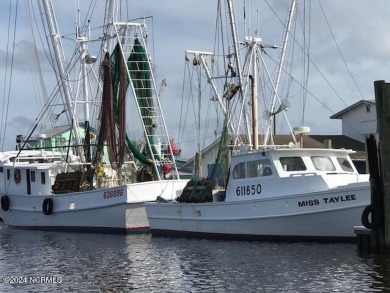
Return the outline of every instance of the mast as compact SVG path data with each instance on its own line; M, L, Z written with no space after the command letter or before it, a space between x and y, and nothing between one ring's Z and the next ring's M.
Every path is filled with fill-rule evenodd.
M110 33L113 23L113 13L114 1L116 0L106 0L106 4L104 22L104 27L103 36L104 40L103 47L103 51L108 51L108 42L110 37Z
M201 66L198 73L198 88L199 86L198 93L198 111L197 115L198 123L197 127L198 139L198 151L196 154L195 160L195 164L196 168L195 167L196 177L195 175L196 180L200 180L201 179L203 175L202 168L202 151L200 142L200 138L201 114L200 116L201 108Z
M233 42L235 60L236 64L236 70L239 82L240 87L239 90L243 105L244 118L244 122L247 134L247 136L249 140L249 144L251 144L251 139L248 122L246 107L244 99L243 82L242 71L241 69L239 49L238 47L237 30L235 18L235 14L232 0L227 0L228 7L228 11L230 23Z
M252 138L253 148L255 151L258 147L258 122L257 99L257 52L259 51L259 47L262 40L258 35L251 37L247 36L245 39L245 44L248 46L250 54L249 57L250 62L248 70L252 72L249 76L249 80L251 81L251 107L252 113Z
M221 94L220 94L214 81L209 67L207 62L205 58L205 56L209 56L210 58L214 58L214 53L210 52L201 51L187 50L185 53L186 57L189 55L194 55L195 58L200 61L200 65L202 65L205 71L206 76L207 80L211 87L219 105L224 115L227 116L227 110L223 102ZM233 133L235 133L235 127L232 121L229 121L228 126L232 132Z
M46 22L49 30L51 43L52 43L52 48L54 52L54 57L57 67L57 71L59 75L58 80L61 86L64 95L65 103L67 107L67 117L69 125L73 125L72 130L72 136L74 137L76 144L76 148L80 157L82 161L84 161L83 152L81 147L81 141L80 136L77 129L79 125L75 111L75 101L72 101L72 93L69 81L67 72L65 68L65 59L61 39L55 18L54 11L50 0L43 0L42 2L38 2L41 13L46 16Z
M296 0L292 0L290 6L287 24L285 27L284 35L283 40L283 44L280 51L279 61L278 62L276 79L274 85L274 89L272 103L271 113L275 112L275 104L277 97L278 93L277 93L281 76L286 50L288 40L290 35L290 31L295 14L296 8ZM276 119L276 115L273 115L273 122L268 124L265 135L264 140L264 144L267 144L268 138L270 136L271 128L272 124L273 124L275 128Z
M257 44L254 40L251 53L252 71L252 75L249 76L251 82L252 114L252 125L253 145L253 149L256 150L258 149L258 124L257 103L257 65L256 54L257 48Z
M86 77L87 73L87 63L91 64L93 60L89 59L91 58L87 53L86 42L86 38L78 37L78 41L80 42L81 62L81 68L82 80L83 88L84 108L84 120L87 124L90 119L89 114L89 94Z

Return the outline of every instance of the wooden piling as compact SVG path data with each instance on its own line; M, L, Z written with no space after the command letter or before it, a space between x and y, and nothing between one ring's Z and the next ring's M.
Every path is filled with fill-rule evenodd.
M371 231L372 229L371 238L371 243L374 249L381 249L384 245L384 204L383 189L382 187L383 185L380 168L380 157L378 151L377 142L374 135L372 133L366 140L367 153L368 163L368 168L370 176L371 194ZM364 211L362 217L363 219L364 215L365 211ZM369 233L362 233L366 235ZM357 230L361 233L361 230Z
M374 83L375 87L375 95L377 111L377 130L379 138L379 149L381 166L380 168L382 181L383 179L382 191L384 202L383 201L384 219L384 244L386 249L390 249L390 83L386 83L383 81L377 81Z
M371 250L390 250L390 84L382 80L374 82L375 95L377 118L377 132L379 140L378 145L374 135L370 135L366 141L367 153L371 187L371 206L365 209L362 216L362 221L367 218L369 213L371 214L371 223L365 224L366 228L361 229L355 226L355 232L358 238L358 247Z
M378 145L374 135L370 135L366 141L367 153L371 187L371 205L363 211L362 220L365 227L355 227L355 232L358 239L358 248L373 251L390 251L390 84L382 80L374 82L375 95L377 119L377 133L379 140ZM368 222L368 215L371 214L371 223Z

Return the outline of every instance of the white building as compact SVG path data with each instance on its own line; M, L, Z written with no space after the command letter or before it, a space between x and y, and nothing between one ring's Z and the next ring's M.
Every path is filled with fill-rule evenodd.
M377 132L377 128L376 104L374 100L362 100L331 116L331 119L342 119L342 134L349 137L362 142L365 142L366 137L370 134L374 134Z

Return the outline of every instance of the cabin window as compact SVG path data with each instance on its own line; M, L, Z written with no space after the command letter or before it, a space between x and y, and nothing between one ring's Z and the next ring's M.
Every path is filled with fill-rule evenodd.
M307 169L301 157L280 157L279 160L281 164L283 167L284 171L304 171Z
M336 169L333 163L329 157L316 156L312 156L311 159L314 166L316 170L323 171L335 171Z
M44 185L46 184L45 172L41 172L41 184Z
M11 179L10 178L10 171L11 170L7 169L7 180Z
M0 173L4 173L4 168L2 167L0 167Z
M235 179L246 178L246 166L245 162L243 162L236 165L233 170L233 178Z
M339 163L343 171L352 172L354 172L354 170L350 163L347 159L343 158L337 158L337 160Z
M256 177L267 176L272 175L272 171L270 162L267 158L266 160L262 160L248 161L247 164L248 174L248 178Z
M366 105L366 113L370 113L371 111L371 104L367 103L366 103L365 107Z
M32 171L30 172L31 182L35 182L36 181L35 178L35 171Z

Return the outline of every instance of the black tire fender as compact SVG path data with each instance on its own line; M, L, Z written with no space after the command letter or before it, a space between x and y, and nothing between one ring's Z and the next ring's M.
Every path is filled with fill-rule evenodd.
M46 215L51 215L53 211L53 202L52 198L45 198L42 205L42 210L45 216Z
M10 200L8 196L7 195L3 195L5 196L2 196L0 200L1 202L1 207L3 211L8 211L10 206Z
M364 209L361 217L361 221L364 227L368 228L369 229L374 229L375 227L372 216L373 210L373 206L370 204ZM371 213L371 222L369 222L369 216Z

